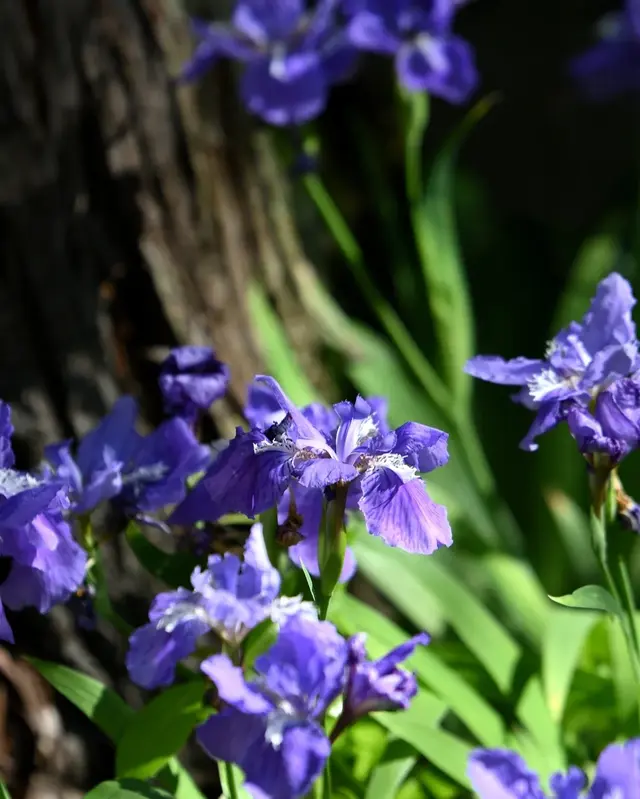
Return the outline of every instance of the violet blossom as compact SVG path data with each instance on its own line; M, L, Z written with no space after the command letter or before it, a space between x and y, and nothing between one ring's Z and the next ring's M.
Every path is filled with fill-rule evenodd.
M348 645L330 623L294 615L281 629L275 644L255 661L256 676L249 680L227 655L215 655L202 662L201 669L215 684L223 704L221 712L210 717L197 731L198 740L210 756L218 760L235 763L243 769L246 778L245 787L255 799L294 799L305 796L322 771L332 747L322 725L323 713L344 690Z
M410 657L418 645L427 645L431 638L425 633L420 633L393 649L380 659L372 661L367 659L366 634L358 634L351 637L348 642L347 682L342 713L330 735L333 741L349 726L367 714L375 712L407 710L418 689L417 681L414 674L400 667L400 663Z
M161 366L159 378L159 385L164 401L165 411L171 415L194 421L200 413L208 410L213 403L225 394L229 381L230 373L228 365L218 361L212 348L203 346L182 346L171 351Z
M198 639L212 631L231 647L238 647L250 630L268 617L278 624L283 623L288 617L297 613L314 616L315 612L311 606L297 598L278 598L280 575L269 563L263 538L261 525L257 524L252 527L246 546L243 560L232 554L209 556L207 569L196 568L191 576L192 589L180 588L174 591L161 593L153 601L149 614L149 623L134 631L130 639L126 662L131 679L139 685L148 689L169 685L174 681L176 665L195 651Z
M214 521L227 513L236 512L253 516L277 505L286 490L296 486L328 492L339 486L347 489L347 507L357 507L363 514L368 531L386 542L410 552L430 554L440 546L450 546L452 539L446 509L431 500L418 471L427 472L447 463L447 433L421 424L409 422L385 434L379 432L373 408L359 396L355 403L343 402L333 405L338 423L330 435L315 426L288 398L273 378L261 376L256 379L268 387L287 416L271 433L254 427L247 433L239 428L235 437L214 462L198 485L174 511L168 522L186 524L201 520Z
M464 102L476 87L478 80L472 48L466 41L451 32L457 4L451 0L345 0L345 9L349 17L348 32L350 41L359 49L394 56L399 81L410 92L425 91L454 103Z
M530 769L519 755L508 750L498 749L478 749L471 754L468 765L467 774L479 799L565 799L603 799L608 798L633 799L640 796L640 739L636 738L620 744L612 744L605 748L598 758L595 775L587 792L582 792L587 786L587 778L579 768L571 766L566 774L558 773L552 775L549 781L551 792L546 793L537 774Z
M635 445L629 429L634 423L634 414L614 413L616 404L622 403L628 410L628 397L634 394L633 384L625 381L616 387L616 382L633 375L640 366L635 325L630 313L636 302L629 283L617 273L612 273L600 282L587 312L580 323L573 322L559 333L549 344L544 359L515 358L507 361L498 356L477 356L466 362L465 371L473 376L493 383L523 387L512 399L537 412L535 420L521 444L521 448L532 451L538 448L535 439L569 417L571 430L581 447L592 451L599 440L606 452L626 452L628 446ZM605 427L599 432L594 428L588 435L585 426L594 406L596 423ZM605 437L617 439L618 443L604 442Z
M69 525L63 520L62 513L69 504L64 492L59 487L13 469L15 461L11 443L13 429L10 419L10 407L0 402L0 560L2 564L0 580L0 639L13 642L13 634L5 614L5 608L20 610L27 607L34 607L41 613L46 613L56 604L66 601L84 580L87 562L86 552L74 541Z
M640 4L635 0L627 0L624 7L620 12L607 15L599 24L600 40L592 47L571 61L571 73L589 98L596 101L604 101L621 94L640 90Z
M49 479L68 488L75 514L87 514L103 501L113 500L129 512L152 512L180 501L186 493L186 481L189 476L205 468L210 460L210 450L198 443L187 423L182 419L175 418L164 422L148 436L141 436L134 428L139 407L133 398L125 396L120 398L101 422L80 441L74 457L71 440L45 447L45 458L53 469Z
M230 26L193 20L192 27L200 41L191 59L183 68L182 80L198 79L218 58L229 58L241 62L244 66L240 89L243 102L250 111L271 124L280 126L299 125L317 116L325 107L331 85L345 77L355 59L355 52L337 25L336 14L337 0L318 0L309 11L304 0L237 0Z

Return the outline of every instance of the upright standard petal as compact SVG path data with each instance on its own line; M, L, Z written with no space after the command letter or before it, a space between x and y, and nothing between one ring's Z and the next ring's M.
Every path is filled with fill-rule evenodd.
M301 18L305 8L303 0L279 0L275 3L271 0L238 0L233 17L233 25L239 31L257 44L263 45L268 42L287 40L296 30L300 24Z
M440 546L451 546L452 536L445 508L431 500L421 479L416 477L405 482L396 469L377 466L362 477L362 495L358 504L364 516L368 532L381 537L388 545L398 547L406 551L419 554L431 554Z
M297 430L298 437L305 445L312 446L316 446L322 449L326 447L326 442L324 437L289 398L284 392L278 382L272 377L265 375L259 375L254 379L257 383L265 385L270 390L283 411L290 415Z
M593 354L611 345L618 345L636 341L636 331L631 312L636 303L631 286L622 276L614 272L609 275L599 283L589 309L583 318L581 338L588 351Z

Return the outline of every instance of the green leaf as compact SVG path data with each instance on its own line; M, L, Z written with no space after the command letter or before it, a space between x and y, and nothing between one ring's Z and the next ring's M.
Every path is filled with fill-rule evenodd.
M602 611L616 615L621 615L621 609L618 603L610 593L604 588L598 585L587 585L578 589L571 594L558 597L549 596L549 598L558 604L568 607L591 610Z
M52 686L83 713L117 745L131 720L135 717L135 711L111 689L96 680L68 667L29 657L29 661ZM172 784L172 792L176 799L204 799L188 773L173 757L162 774L163 783Z
M429 630L429 619L424 616L423 597L437 600L443 614L468 648L484 666L502 691L508 692L521 654L520 648L493 616L481 603L470 589L446 571L437 557L418 557L386 546L365 532L353 543L358 562L362 570L387 597L420 629Z
M101 783L86 794L84 799L139 799L141 796L145 799L172 799L171 794L157 788L153 787L142 781L126 779L124 780L112 780Z
M30 662L51 685L83 713L115 743L120 739L127 725L136 712L111 689L96 680L68 667L30 657Z
M610 617L606 618L613 686L615 693L618 715L619 725L623 724L635 714L637 699L637 686L625 637L618 619Z
M546 700L552 717L556 723L560 723L563 717L572 681L580 660L580 656L587 638L593 626L598 620L598 614L588 612L578 613L560 608L554 608L548 619L545 629L542 650L542 678Z
M249 316L256 334L256 339L260 344L264 360L268 373L275 377L293 402L300 407L319 399L318 395L309 382L304 371L296 359L292 345L288 340L283 326L260 285L254 281L249 285L248 298Z
M164 691L139 710L127 725L117 744L116 755L116 776L121 777L134 777L138 779L147 779L157 774L171 758L179 752L187 741L193 729L207 717L202 701L208 685L204 680L196 679L184 684L175 685Z
M516 715L521 719L526 720L527 729L533 737L537 745L537 752L531 767L538 769L544 775L563 770L566 766L566 757L562 747L560 726L555 722L545 701L540 679L537 674L528 680L520 696L516 709Z
M428 619L424 618L422 597L429 594L440 602L441 612L462 641L492 677L503 694L510 696L516 673L523 651L505 629L482 604L470 588L445 569L439 556L419 557L386 546L380 541L365 533L357 538L354 549L361 570L387 598L391 600L419 629L428 629ZM526 702L520 702L517 708L518 719L534 734L541 750L549 750L551 757L557 759L557 743L555 738L542 737L537 734L543 727L540 720L549 715L538 680L538 691L530 693Z
M424 193L418 194L415 175L407 175L412 222L429 304L439 345L446 382L452 391L456 415L468 416L471 392L471 378L463 370L464 364L475 352L474 318L468 285L457 236L454 205L455 167L459 148L466 135L492 107L493 99L484 99L473 108L461 126L436 158L431 168ZM421 126L425 117L422 95L412 95L410 101L413 111L407 137L407 165L416 164L412 170L420 168L420 159L410 154L422 146Z
M500 600L502 611L501 617L530 640L534 647L539 651L546 628L548 617L551 610L547 595L535 572L528 563L507 555L490 555L479 559L473 558L472 565L482 573L482 578L490 587L490 591Z
M11 799L11 796L9 791L5 783L5 782L0 780L0 799Z
M457 672L446 665L426 647L419 647L412 656L409 667L414 670L420 682L444 700L451 709L485 747L498 747L504 744L504 725L500 716ZM349 636L364 631L367 635L367 649L370 658L377 659L405 641L407 637L394 623L351 595L344 594L334 600L329 617L344 635Z
M243 665L245 669L251 669L256 660L260 655L265 653L276 641L278 634L278 626L270 619L266 619L250 630L243 643Z
M422 698L425 694L419 693L414 699L409 709L400 713L377 713L372 716L394 735L410 744L432 764L463 786L470 787L466 774L467 761L473 747L453 734L431 727L424 716Z
M365 799L393 799L401 786L417 762L415 750L404 741L391 739L388 744L380 763L374 770L367 785Z
M552 515L576 576L581 579L587 579L598 571L598 565L596 557L590 544L591 536L591 531L588 517L580 507L565 493L559 490L553 490L545 492L546 503ZM567 436L572 450L572 454L575 458L575 442Z
M132 521L127 525L125 536L132 551L141 565L151 574L172 588L183 587L190 587L191 574L196 566L200 563L198 559L187 553L166 553L156 547L149 541L141 530L138 524Z
M227 799L251 799L249 793L243 786L245 779L244 774L241 769L233 764L218 761L218 770L222 793L221 799L224 797ZM235 794L232 790L230 784L230 776L235 787Z

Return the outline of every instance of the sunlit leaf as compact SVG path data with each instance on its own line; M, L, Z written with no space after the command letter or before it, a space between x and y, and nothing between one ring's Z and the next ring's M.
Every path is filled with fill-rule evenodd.
M560 722L563 716L572 680L579 663L581 653L587 638L593 626L598 620L598 614L588 612L578 613L560 608L554 608L554 612L550 613L545 627L542 650L542 678L547 704L554 721Z
M587 585L578 589L571 594L557 597L550 596L549 598L558 604L568 607L591 610L601 611L617 615L621 614L621 609L615 598L604 588L598 585Z
M405 742L400 740L390 740L380 762L374 770L367 785L365 799L393 799L402 784L417 762L417 758L414 749Z
M207 686L205 680L195 679L187 683L172 686L154 698L138 711L128 723L118 741L116 752L116 776L123 778L147 779L155 775L175 755L181 750L195 727L205 719L205 712L202 702Z

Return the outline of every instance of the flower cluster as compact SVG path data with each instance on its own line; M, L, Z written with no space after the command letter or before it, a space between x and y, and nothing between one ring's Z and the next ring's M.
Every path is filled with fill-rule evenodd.
M615 797L630 799L637 796L640 785L640 739L633 739L623 744L613 744L605 748L598 760L594 777L586 794L582 792L587 786L587 778L581 769L572 766L566 773L556 773L550 777L551 799L611 799ZM546 795L537 774L530 769L519 755L507 750L496 749L492 750L477 750L469 757L468 776L479 799L545 799Z
M513 399L536 412L535 419L521 446L529 451L537 449L535 439L562 422L566 422L581 451L593 467L611 468L640 444L640 360L636 330L630 313L636 302L629 283L617 273L612 273L600 282L590 307L580 323L572 322L550 342L544 359L531 359L520 357L506 361L498 356L475 356L466 365L466 371L473 376L493 383L522 386Z
M218 58L231 58L245 65L240 86L242 99L248 109L272 125L299 125L317 116L326 105L330 88L352 72L359 50L394 56L400 82L410 91L427 91L453 102L465 101L478 83L471 46L451 32L458 3L453 0L317 0L309 10L303 0L237 0L230 26L193 20L193 30L199 41L192 58L184 67L181 78L188 80L199 78Z

